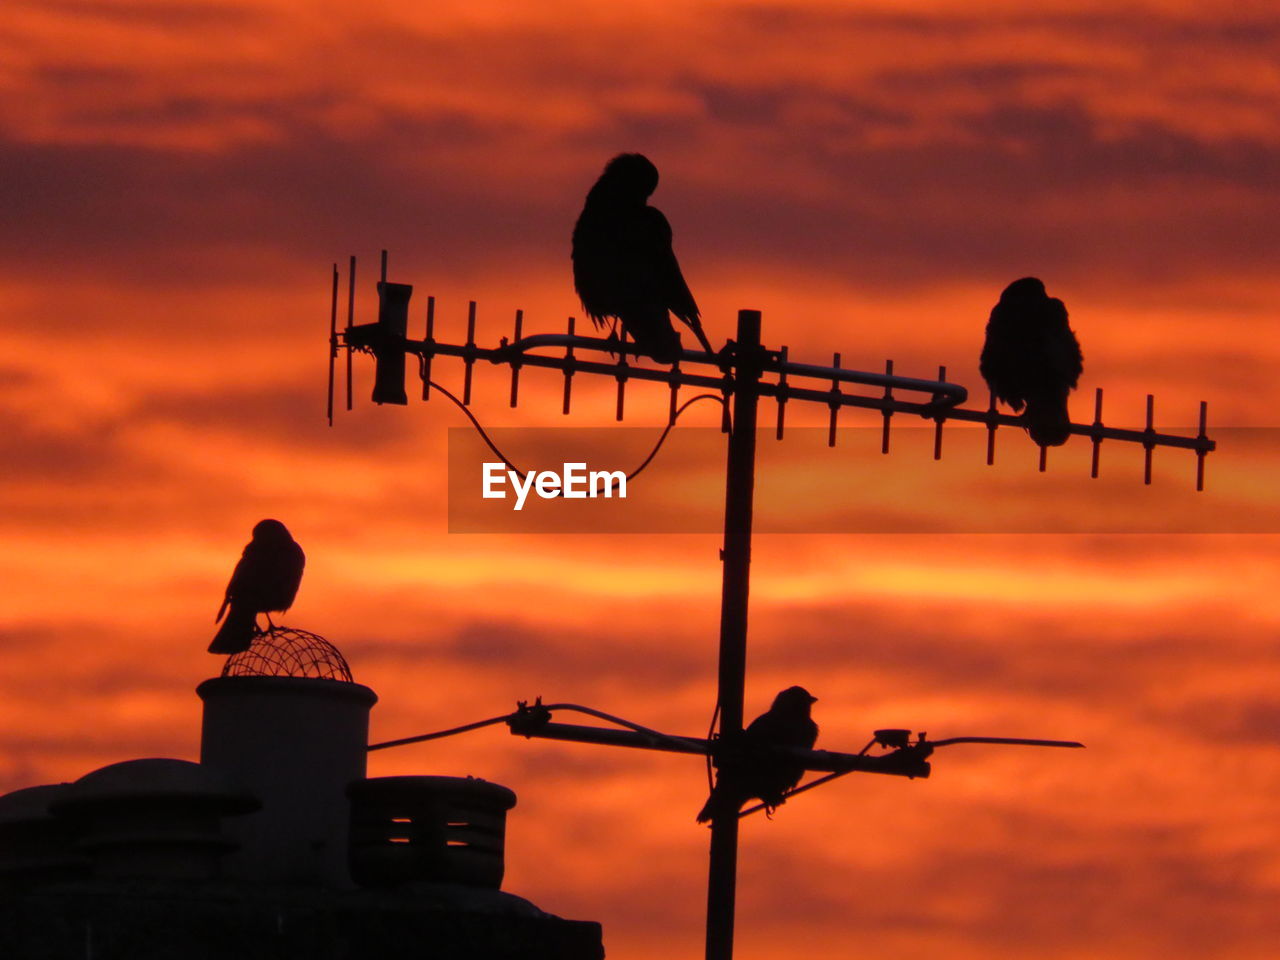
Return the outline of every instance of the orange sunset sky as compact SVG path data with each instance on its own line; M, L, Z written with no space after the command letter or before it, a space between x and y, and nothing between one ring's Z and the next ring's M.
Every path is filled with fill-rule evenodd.
M414 283L413 332L427 292L439 299L438 335L461 340L468 298L479 300L479 339L492 344L524 308L526 332L558 329L578 308L568 267L569 234L586 190L613 153L642 150L663 172L657 194L713 342L731 337L737 308L762 309L765 341L796 358L931 376L942 363L985 404L976 365L986 316L1006 282L1033 273L1067 304L1086 359L1074 415L1089 420L1093 388L1106 387L1109 422L1139 428L1150 391L1162 426L1186 428L1207 399L1212 429L1276 426L1280 237L1280 17L1271 3L1079 2L435 2L256 0L6 0L0 25L0 791L75 777L117 759L198 756L199 683L222 666L205 652L227 577L256 520L280 517L308 552L307 574L287 623L328 636L378 695L371 737L387 740L496 715L535 695L593 706L677 734L705 733L714 701L720 571L714 534L449 533L446 514L447 429L465 423L445 402L374 408L369 363L357 362L356 410L324 425L325 332L331 263L361 255L358 320L373 319L376 251L391 250L391 279ZM851 436L834 471L821 444L762 439L761 516L839 517L891 489L902 521L876 533L760 535L755 542L747 715L794 682L815 692L820 748L858 750L874 727L1085 740L1084 752L962 746L939 752L929 781L852 776L743 823L737 939L740 958L1262 960L1280 945L1280 701L1277 506L1266 441L1210 456L1207 493L1177 500L1191 533L1128 535L1113 517L1194 482L1194 456L1161 450L1153 488L1141 485L1141 449L1103 445L1104 483L1087 481L1087 443L1076 438L1038 475L1031 441L1005 429L996 468L975 467L960 498L931 489L932 461L905 443L893 459ZM494 729L372 756L371 774L472 774L513 787L506 888L561 916L602 921L610 958L651 960L701 955L707 832L693 823L707 786L698 758L518 739ZM614 383L577 378L573 416L559 416L559 376L526 372L520 409L507 410L504 373L478 370L475 412L492 426L609 426ZM1008 487L1045 506L1107 498L1111 533L910 534L960 510L1001 514ZM660 458L643 479L676 503L720 496L715 470L699 485ZM627 399L641 457L666 416L665 392L636 385ZM827 411L791 405L788 423L822 425ZM1234 517L1229 534L1193 520L1200 509ZM703 404L687 423L714 427L717 411Z

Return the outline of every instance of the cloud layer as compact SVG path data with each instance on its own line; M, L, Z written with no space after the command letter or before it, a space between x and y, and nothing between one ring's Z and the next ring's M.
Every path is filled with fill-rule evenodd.
M289 1L13 0L0 16L0 461L1 790L75 777L119 758L198 754L197 683L218 667L203 652L226 578L255 520L280 516L308 550L308 574L290 621L329 636L380 696L372 736L383 740L488 717L541 693L691 736L705 731L713 707L720 568L716 535L449 534L446 428L463 422L446 403L374 409L367 364L357 363L356 409L323 426L330 265L360 253L358 320L370 318L375 252L390 247L393 278L415 283L413 329L420 334L427 293L437 296L439 336L461 338L468 299L478 299L480 342L510 335L514 310L525 309L525 331L559 330L578 309L567 275L568 232L586 189L612 153L643 149L663 171L658 193L713 340L731 337L736 309L762 309L766 340L799 359L932 376L941 363L983 403L976 362L986 315L1005 282L1034 272L1068 305L1086 357L1077 420L1102 386L1112 422L1141 427L1148 391L1162 423L1190 426L1203 398L1222 437L1204 500L1191 499L1192 460L1159 453L1156 489L1141 486L1140 450L1104 446L1105 483L1084 482L1088 445L1068 446L1041 477L1026 439L1004 430L996 468L969 467L964 439L949 432L946 497L903 430L894 457L860 456L856 428L832 455L799 428L825 428L826 409L788 408L789 440L761 445L760 528L788 520L874 532L756 538L747 711L796 681L817 692L822 747L858 750L876 727L1085 740L1085 752L947 748L927 782L851 776L743 824L739 956L1065 958L1262 960L1276 940L1280 858L1273 792L1280 772L1273 589L1280 566L1272 530L1277 298L1280 20L1265 4L986 3L435 4L418 12L383 0L333 10ZM509 738L500 728L374 756L373 773L475 774L516 788L506 885L554 913L603 921L610 956L640 959L700 950L706 836L692 821L706 787L696 759ZM1157 509L1181 531L1204 502L1231 519L1218 535L888 535L972 510L992 518L1061 507L1082 497L1113 525ZM613 426L614 383L577 378L572 417L559 417L560 377L526 369L519 410L506 407L506 371L477 368L475 413L493 427ZM675 496L714 521L719 508L717 411L690 412L713 451L673 449L651 469L657 511ZM630 391L627 424L646 436L665 419L665 393Z

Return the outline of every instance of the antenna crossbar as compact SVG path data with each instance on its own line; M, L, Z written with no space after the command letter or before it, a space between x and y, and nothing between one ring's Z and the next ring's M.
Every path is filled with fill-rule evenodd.
M938 422L953 420L996 426L1024 427L1022 417L991 409L970 409L958 406L968 398L967 388L955 383L784 360L785 351L764 351L760 371L778 376L778 380L761 380L755 385L758 394L784 404L793 400L817 403L830 407L849 407L915 415ZM684 349L680 364L666 369L627 364L620 372L620 363L579 358L572 350L595 350L606 353L646 356L632 344L610 339L565 334L536 334L508 343L504 337L498 347L482 347L472 341L460 345L434 339L397 338L400 349L426 362L436 356L458 357L470 365L484 359L496 365L527 366L661 383L673 387L686 386L719 391L731 396L735 389L733 377L688 372L682 364L699 363L731 371L736 363L730 347L718 354ZM1204 455L1216 449L1216 442L1206 436L1186 436L1153 431L1110 427L1097 421L1070 424L1070 433L1098 441L1106 439L1137 443L1144 446L1188 449ZM381 349L389 338L375 324L364 324L343 330L342 345L353 350ZM884 388L885 394L871 395L797 386L792 378L803 378ZM898 400L891 391L902 390L930 394L930 401ZM570 351L560 357L532 352L549 346Z

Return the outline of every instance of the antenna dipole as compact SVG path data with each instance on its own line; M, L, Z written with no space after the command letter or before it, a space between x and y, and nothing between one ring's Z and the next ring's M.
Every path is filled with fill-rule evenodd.
M354 326L355 279L356 273L356 255L351 255L349 260L348 287L347 326L344 336L344 340L349 348L346 355L346 409L350 412L353 408L352 350L350 348L350 334Z
M332 289L329 334L328 382L327 397L327 419L329 427L333 425L334 403L333 399L335 374L335 364L338 351L337 316L339 277L338 265L334 262L332 273Z

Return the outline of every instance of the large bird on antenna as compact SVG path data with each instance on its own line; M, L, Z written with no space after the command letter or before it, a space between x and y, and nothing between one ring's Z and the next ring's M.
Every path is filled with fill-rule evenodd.
M1068 323L1068 313L1062 301L1048 296L1042 281L1034 277L1024 277L1008 285L991 311L980 361L980 371L996 398L1018 412L1024 409L1023 418L1031 438L1042 447L1062 445L1071 434L1067 399L1070 391L1075 388L1082 371L1082 353L1078 342Z
M572 234L572 262L575 288L586 311L597 327L603 327L609 318L616 318L625 334L629 334L639 349L663 364L677 359L681 349L680 339L670 320L670 312L690 327L707 353L715 353L702 328L698 307L683 276L672 246L672 230L664 215L646 202L657 186L659 177L656 167L642 154L631 153L614 156L589 192Z
M247 544L228 584L223 602L215 621L224 621L208 649L209 653L234 654L248 649L257 633L256 614L270 612L288 610L292 605L299 588L305 562L303 551L280 520L264 519L253 527L252 540Z
M699 823L720 817L735 816L748 799L757 798L763 802L768 813L785 801L785 794L798 784L805 771L803 763L788 754L786 748L813 749L819 729L811 717L811 704L817 701L803 687L793 686L782 691L776 696L770 709L755 719L743 732L739 741L722 751L718 759L719 773L709 798L697 817Z

